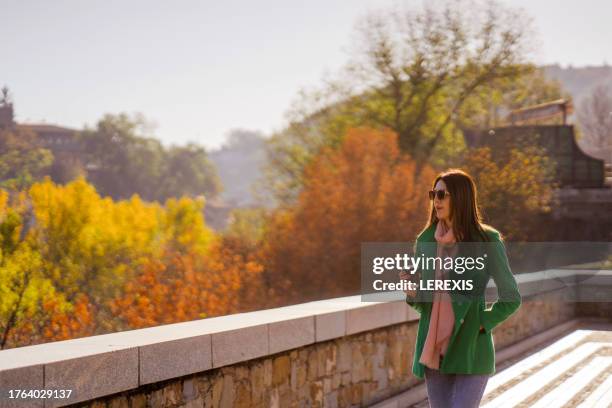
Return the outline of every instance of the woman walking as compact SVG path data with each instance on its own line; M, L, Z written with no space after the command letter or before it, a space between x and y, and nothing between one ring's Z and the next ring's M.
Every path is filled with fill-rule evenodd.
M436 176L429 196L432 203L428 223L416 239L415 256L423 255L433 257L456 258L460 250L470 246L469 242L484 242L486 264L482 270L462 273L443 269L440 262L434 262L434 268L420 268L414 276L419 277L422 283L432 279L470 279L474 288L467 296L459 291L433 290L406 290L406 300L420 315L412 371L415 376L425 379L430 408L457 408L479 407L488 379L495 371L495 354L492 330L516 311L521 306L521 297L515 280L509 266L502 237L498 231L482 222L477 200L476 186L471 176L459 169L451 169ZM498 290L498 299L490 309L485 309L484 289L492 277ZM401 272L400 279L412 279L410 274Z

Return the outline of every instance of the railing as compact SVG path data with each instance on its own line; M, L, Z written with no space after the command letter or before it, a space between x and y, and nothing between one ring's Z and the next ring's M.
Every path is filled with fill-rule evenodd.
M418 314L403 301L370 303L360 302L360 295L312 302L278 308L43 344L0 351L0 407L52 407L80 403L84 406L111 403L119 406L287 406L296 400L314 406L367 406L404 394L421 381L411 375L412 359ZM504 348L580 316L593 314L592 302L571 303L567 299L588 288L609 289L612 284L612 271L601 271L585 280L593 271L549 270L517 276L524 302L519 311L494 331L496 349ZM70 392L69 398L8 399L11 390L46 390ZM603 316L612 316L609 300L604 297L596 310ZM492 282L488 299L494 300L495 289Z

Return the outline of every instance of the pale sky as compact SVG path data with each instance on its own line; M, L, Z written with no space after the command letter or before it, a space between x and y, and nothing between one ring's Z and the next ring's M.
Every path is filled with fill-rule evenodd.
M335 72L345 63L355 21L368 10L398 3L390 0L311 0L307 1L269 0L176 0L56 0L52 1L0 0L0 86L8 85L12 92L18 122L44 122L79 128L86 124L93 126L105 113L140 112L156 124L155 134L166 145L192 141L210 148L219 147L232 127L269 132L283 128L285 112L301 87L311 88L319 85L325 71ZM612 23L612 3L608 0L506 0L506 4L521 8L534 17L541 46L535 62L579 66L612 63Z

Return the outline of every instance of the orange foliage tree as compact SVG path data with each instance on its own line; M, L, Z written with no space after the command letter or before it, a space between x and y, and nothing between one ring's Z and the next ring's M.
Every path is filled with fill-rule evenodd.
M425 222L428 205L426 192L435 176L434 170L427 166L419 179L414 180L415 163L408 154L402 154L398 147L396 134L390 131L361 128L354 128L349 130L339 149L326 148L306 169L303 189L295 207L277 212L268 227L262 250L266 265L265 279L292 303L336 296L358 293L360 286L360 258L361 242L374 241L413 241Z
M52 339L55 341L87 336L93 335L95 330L95 322L94 317L95 313L95 309L86 293L80 293L76 297L71 307L66 310L61 308L56 300L52 299L46 300L43 304L43 308L47 313L48 319L42 321L43 324L38 332L42 332L45 339Z
M60 296L54 296L38 299L39 303L37 308L26 316L14 326L10 332L9 342L6 344L7 348L18 347L28 345L69 339L90 336L95 334L94 308L86 294L79 294L73 303L68 303Z
M168 249L162 257L147 261L134 279L127 282L121 296L111 301L110 305L117 318L121 323L117 329L138 328L185 321L229 314L238 312L242 306L241 299L238 295L243 284L257 282L261 271L261 266L254 262L244 262L240 256L233 253L223 246L221 239L212 243L208 253L182 252Z

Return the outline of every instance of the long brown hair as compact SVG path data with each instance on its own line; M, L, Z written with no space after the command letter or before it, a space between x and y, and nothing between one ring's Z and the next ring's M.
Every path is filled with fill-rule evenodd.
M434 189L439 180L443 180L450 195L450 216L452 220L452 225L455 236L458 242L464 241L474 241L479 235L485 241L489 240L485 232L485 228L490 228L482 219L478 204L476 184L471 176L463 170L456 168L451 168L437 175L432 185L432 189ZM424 230L439 221L432 201L430 205L430 216Z

